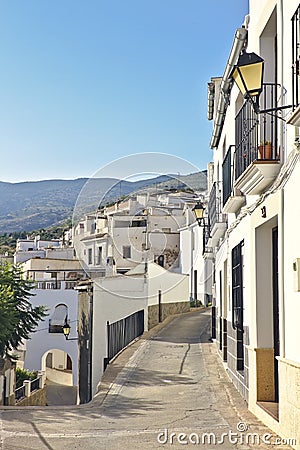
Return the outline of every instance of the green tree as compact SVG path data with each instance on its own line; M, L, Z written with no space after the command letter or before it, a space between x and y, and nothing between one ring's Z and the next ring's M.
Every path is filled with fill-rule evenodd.
M12 357L11 352L16 349L21 344L23 340L29 339L29 335L36 327L41 319L42 321L46 315L46 309L43 305L34 307L29 300L32 295L32 291L34 284L30 281L23 278L22 270L17 266L6 263L0 264L0 356L8 356Z

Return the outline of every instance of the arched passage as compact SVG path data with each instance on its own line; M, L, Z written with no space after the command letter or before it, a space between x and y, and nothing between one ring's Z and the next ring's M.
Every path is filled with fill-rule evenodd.
M71 356L62 350L56 349L51 349L43 354L41 364L42 369L46 375L46 393L47 405L51 406L58 405L71 405L77 403L78 390L76 386L73 385L73 364Z
M56 348L57 349L49 349L42 357L42 361L41 365L42 369L46 374L46 378L52 381L57 382L61 384L73 386L73 364L72 359L70 355L64 351Z

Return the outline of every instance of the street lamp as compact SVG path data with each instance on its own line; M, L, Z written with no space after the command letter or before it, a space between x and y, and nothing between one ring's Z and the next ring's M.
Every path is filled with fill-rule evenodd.
M254 110L258 114L271 112L293 107L290 105L260 110L259 105L259 97L262 91L263 87L264 60L258 55L253 52L249 53L243 51L239 57L239 58L231 73L231 77L236 83L244 98L250 100L253 106Z
M67 321L67 316L65 319L65 322L62 328L63 328L63 333L67 341L68 340L78 340L78 338L69 338L70 332L71 327L70 326L68 322Z
M194 207L192 210L194 214L199 226L203 226L204 224L204 212L205 208L203 204L200 202L198 202Z

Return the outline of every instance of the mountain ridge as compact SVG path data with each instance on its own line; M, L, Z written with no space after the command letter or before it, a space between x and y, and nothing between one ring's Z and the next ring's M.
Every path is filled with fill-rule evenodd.
M159 189L176 189L185 187L197 191L206 191L206 176L204 171L189 175L162 175L153 178L135 181L120 180L116 178L77 178L73 180L55 179L50 180L28 181L13 183L0 181L0 234L23 231L31 231L52 226L72 217L75 204L77 210L85 213L97 209L99 205L113 202L123 197L141 190L153 192Z

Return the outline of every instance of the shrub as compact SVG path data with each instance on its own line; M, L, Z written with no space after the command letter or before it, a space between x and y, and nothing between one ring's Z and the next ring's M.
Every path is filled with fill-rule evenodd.
M33 380L37 378L37 371L29 371L25 369L17 368L16 371L16 388L18 388L22 386L24 381L27 380Z

